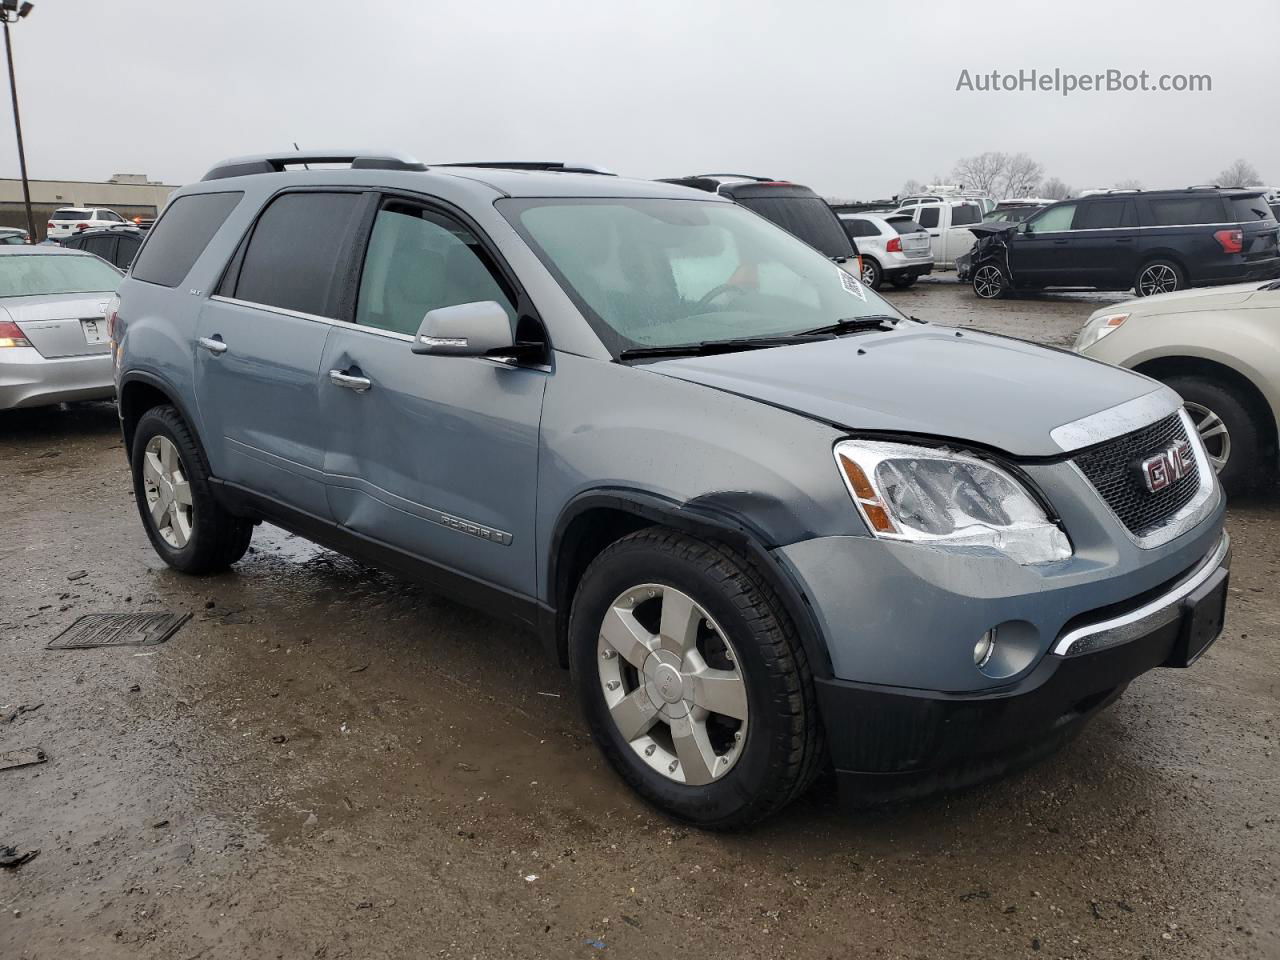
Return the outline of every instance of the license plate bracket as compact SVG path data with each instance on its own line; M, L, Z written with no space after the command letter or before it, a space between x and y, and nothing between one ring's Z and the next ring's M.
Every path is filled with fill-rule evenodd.
M91 344L100 344L106 342L106 325L105 318L100 319L81 319L81 324L86 343Z
M1183 600L1179 634L1166 665L1172 667L1189 667L1209 648L1222 632L1225 619L1225 610L1229 579L1229 569L1220 568Z

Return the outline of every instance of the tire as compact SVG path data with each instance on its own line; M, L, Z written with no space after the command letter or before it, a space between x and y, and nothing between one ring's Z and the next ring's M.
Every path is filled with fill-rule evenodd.
M1255 417L1236 392L1215 379L1190 375L1168 377L1163 382L1181 395L1193 420L1200 432L1223 487L1232 496L1250 493L1264 480L1271 481L1274 477L1259 477L1262 467L1262 435Z
M890 281L895 288L900 290L909 288L915 283L918 277L914 276L899 276L897 277L891 277Z
M707 829L732 829L752 824L780 810L808 789L825 754L812 677L797 631L777 595L746 558L726 546L653 526L627 536L601 551L585 572L573 599L569 627L570 664L573 681L594 739L613 768L643 798L673 818ZM692 707L692 700L708 700L693 676L699 663L713 668L721 679L721 695L730 685L740 698L724 709L743 712L740 718ZM681 644L655 636L670 603L673 623L690 624L685 635L696 638L683 662L670 668L658 662ZM624 734L617 718L632 703L642 712L633 733ZM703 738L688 735L701 710ZM686 718L667 720L662 712L689 709ZM623 635L622 654L606 639ZM711 748L698 751L688 746L694 740ZM636 633L618 626L626 623L641 627ZM670 701L684 690L690 699ZM730 674L741 682L727 683Z
M997 299L1005 296L1008 291L1008 283L999 267L993 264L987 263L974 268L972 283L973 290L977 296L983 299Z
M245 555L253 533L253 522L230 514L217 503L211 490L209 467L186 422L173 406L163 405L146 410L136 426L131 453L134 493L142 523L156 552L170 567L190 575L222 572Z
M1186 280L1182 269L1170 260L1156 259L1142 265L1135 276L1134 291L1138 298L1177 291L1186 287Z
M874 290L880 291L883 281L883 272L879 264L873 259L863 255L860 260L862 264L860 278L862 283Z

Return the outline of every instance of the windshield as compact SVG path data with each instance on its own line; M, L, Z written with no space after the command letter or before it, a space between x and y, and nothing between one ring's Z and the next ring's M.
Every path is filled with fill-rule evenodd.
M794 334L847 319L875 316L902 317L898 311L823 255L767 221L732 203L663 199L551 199L503 199L497 205L562 284L615 357L625 349Z
M0 256L0 297L14 297L115 291L123 275L98 257L86 255L29 254Z

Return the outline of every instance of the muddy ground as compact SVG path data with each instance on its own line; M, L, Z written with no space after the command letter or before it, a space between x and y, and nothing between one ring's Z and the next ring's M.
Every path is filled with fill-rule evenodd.
M0 843L40 854L17 869L0 869L0 958L331 958L684 956L714 958L1280 957L1280 555L1280 496L1232 506L1232 597L1226 634L1193 670L1144 676L1070 747L1030 770L984 787L907 806L851 814L838 808L829 782L751 834L714 836L676 826L635 799L595 754L561 671L543 661L535 641L445 599L269 528L259 528L251 554L229 575L196 580L166 570L149 547L136 516L111 406L0 414L0 751L41 746L48 762L0 772ZM1065 344L1101 298L1054 296L981 305L957 284L930 283L890 296L914 314ZM83 613L166 610L191 612L193 619L163 646L53 652L43 646Z

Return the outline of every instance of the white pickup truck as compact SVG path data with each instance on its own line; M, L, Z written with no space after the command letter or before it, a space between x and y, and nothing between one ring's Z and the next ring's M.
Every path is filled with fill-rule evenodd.
M903 206L889 215L908 215L929 233L935 267L944 268L954 268L956 258L969 251L976 241L976 236L967 228L983 220L982 206L975 200L945 200L927 201Z

